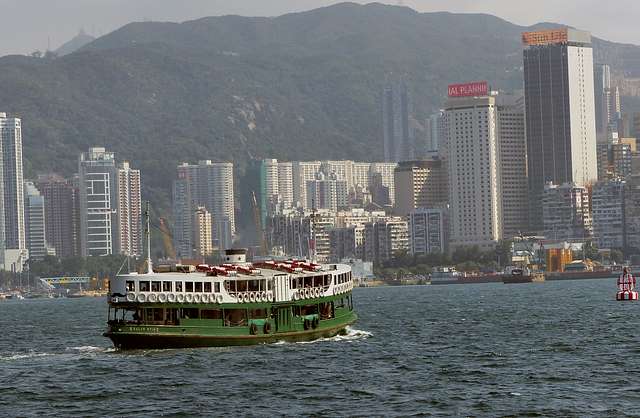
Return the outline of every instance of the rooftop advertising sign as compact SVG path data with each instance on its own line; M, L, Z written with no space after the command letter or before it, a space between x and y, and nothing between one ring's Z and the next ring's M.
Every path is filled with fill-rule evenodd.
M478 82L474 82L459 84L453 84L448 86L448 97L463 97L484 96L488 95L488 81L480 81Z
M564 43L568 42L568 31L565 27L564 29L544 30L545 31L526 32L522 33L522 40L523 44L528 46L539 45L548 45L553 44Z

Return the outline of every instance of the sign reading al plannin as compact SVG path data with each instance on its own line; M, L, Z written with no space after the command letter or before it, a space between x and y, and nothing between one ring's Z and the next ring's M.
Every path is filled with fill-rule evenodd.
M460 84L452 84L448 86L448 97L469 97L488 96L488 81L475 81L477 82L472 82Z

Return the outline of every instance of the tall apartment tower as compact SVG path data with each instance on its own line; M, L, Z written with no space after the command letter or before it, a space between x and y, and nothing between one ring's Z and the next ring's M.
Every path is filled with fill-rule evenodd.
M298 204L305 209L310 209L307 205L307 181L311 181L315 179L316 174L320 171L321 163L320 161L298 161L292 163L293 186L294 190L293 195L294 204Z
M524 99L523 95L507 95L501 94L496 97L498 106L497 119L497 126L500 168L500 187L502 210L502 234L505 239L510 239L528 230L529 224L528 220L529 200L527 189L527 162L525 126Z
M610 128L617 129L616 123L621 117L620 95L618 86L612 86L610 66L606 64L594 64L594 97L596 124L596 131L599 139L605 139Z
M115 254L119 253L117 208L117 170L114 153L108 152L103 147L93 147L88 152L80 154L78 171L79 178L80 228L80 247L82 256L98 256Z
M406 83L403 81L389 81L384 88L382 96L383 138L384 162L396 162L410 160L414 159L415 147L415 139L412 127L410 123L411 107L411 103Z
M37 181L36 186L44 198L46 226L45 232L48 244L54 247L57 256L64 257L74 257L80 255L79 216L79 191L72 181L53 174L39 176Z
M7 117L6 113L0 112L0 139L1 145L0 150L2 157L2 178L0 178L3 188L2 192L3 200L3 217L4 249L26 249L25 216L24 206L22 145L21 124L21 119L17 118Z
M211 215L213 228L213 240L221 250L232 246L235 233L235 208L234 197L233 164L225 162L213 162L209 160L201 160L196 166L185 163L178 166L178 179L174 182L173 195L173 208L175 220L174 231L174 244L179 257L191 257L194 250L193 233L193 218L195 210L200 206L204 207Z
M140 170L130 168L129 163L125 161L118 166L117 175L117 201L119 252L124 255L133 256L141 256L144 252L142 246L142 220L141 187Z
M29 252L29 259L39 261L44 259L47 254L47 248L44 198L35 186L33 182L26 182L24 186L26 207L25 217L26 219L26 227L27 245Z
M449 99L446 103L445 114L445 121L447 128L447 161L451 230L451 246L472 245L489 248L502 238L502 206L500 188L501 183L499 153L496 98L488 95L488 87L486 82L449 86Z
M532 230L539 231L543 230L542 213L542 198L547 181L556 184L573 183L587 185L597 180L595 108L594 102L593 57L590 33L566 28L566 29L522 33L524 46L524 74L529 191L530 197L530 225Z

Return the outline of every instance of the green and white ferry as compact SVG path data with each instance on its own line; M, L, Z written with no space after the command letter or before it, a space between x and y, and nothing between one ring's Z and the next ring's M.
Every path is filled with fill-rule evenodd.
M246 345L287 341L307 341L346 333L346 327L357 320L352 298L353 283L350 266L342 264L330 264L322 265L302 260L246 262L246 250L234 249L225 251L225 264L213 266L202 264L197 266L177 265L170 268L161 266L154 270L148 258L146 273L119 274L111 281L109 295L108 330L104 333L119 349L150 349Z

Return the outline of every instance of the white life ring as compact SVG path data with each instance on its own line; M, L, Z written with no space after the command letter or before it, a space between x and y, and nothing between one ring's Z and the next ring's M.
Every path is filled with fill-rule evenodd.
M263 302L267 302L268 301L267 297L267 293L264 291L262 291L261 295L261 299Z
M268 292L268 300L275 302L275 296L273 292Z
M134 302L136 298L136 297L135 293L127 293L126 299L130 302Z
M319 297L323 296L323 293L321 288L316 288L316 296Z
M255 293L253 292L249 292L248 295L248 301L251 302L255 302Z
M147 302L146 301L146 297L143 293L137 295L137 301L141 303Z
M167 294L164 293L160 293L158 296L158 298L159 302L164 303L167 301Z
M157 302L157 294L155 293L151 293L150 295L149 293L148 300L149 302L153 303Z
M185 297L186 302L191 303L193 302L194 298L193 299L193 294L189 293L187 293Z
M292 295L292 297L294 301L298 301L299 299L299 295L297 291L294 291Z
M201 297L202 302L205 303L209 303L210 299L209 295L207 294L202 294Z
M223 300L223 296L220 294L219 293L216 297L216 302L219 304L221 304Z
M176 298L179 303L183 303L185 300L185 295L182 293L178 293L180 294L177 294Z
M167 297L168 302L170 302L172 303L176 301L176 295L173 293L169 293Z
M243 303L244 301L244 297L243 293L238 293L237 295L237 299L239 303Z
M310 298L311 296L309 288L305 288L307 289L304 289L304 295L306 299Z
M201 299L201 295L199 294L194 294L193 297L193 301L196 303L200 303Z

